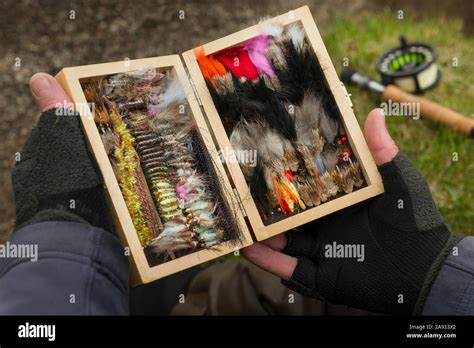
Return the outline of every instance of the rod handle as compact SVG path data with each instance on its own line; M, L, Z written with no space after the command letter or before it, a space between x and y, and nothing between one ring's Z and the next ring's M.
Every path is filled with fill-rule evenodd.
M468 117L446 107L440 105L428 99L408 93L393 85L387 85L382 95L382 99L386 101L391 100L397 102L404 102L419 103L420 107L420 115L424 118L439 122L453 129L454 131L462 133L469 137L474 138L474 118Z

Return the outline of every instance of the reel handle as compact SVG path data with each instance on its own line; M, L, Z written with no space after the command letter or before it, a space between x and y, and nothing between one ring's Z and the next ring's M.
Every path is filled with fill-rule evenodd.
M460 132L469 137L474 138L474 119L447 108L425 98L408 93L393 85L387 85L382 95L382 99L386 101L390 100L398 102L404 102L419 103L421 116L424 118L439 122L451 128L455 131Z

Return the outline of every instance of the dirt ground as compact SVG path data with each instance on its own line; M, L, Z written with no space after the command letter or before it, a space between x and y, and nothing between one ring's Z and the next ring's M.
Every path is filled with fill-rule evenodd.
M15 153L20 151L39 115L29 92L28 82L31 75L42 70L55 75L63 67L122 60L127 57L133 59L178 53L254 24L262 17L277 15L306 4L310 7L314 17L324 36L324 30L332 16L345 15L356 15L362 11L376 11L379 7L389 5L393 8L411 7L435 12L445 6L447 15L469 16L472 23L472 5L467 1L468 12L456 10L456 0L447 6L442 1L390 2L386 1L374 2L363 0L302 1L298 0L182 1L169 0L139 1L36 1L5 0L0 5L0 49L1 53L0 62L0 242L6 238L11 231L14 223L14 201L11 183L11 171L14 165ZM180 19L180 11L184 11L184 19Z

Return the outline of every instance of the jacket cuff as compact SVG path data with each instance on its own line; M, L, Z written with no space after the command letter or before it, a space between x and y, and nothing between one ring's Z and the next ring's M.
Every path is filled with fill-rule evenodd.
M3 256L0 260L0 298L7 298L11 300L0 302L0 314L28 315L61 314L73 315L96 314L128 314L129 277L128 273L129 261L120 242L112 234L91 225L75 222L55 221L38 223L24 227L13 234L11 239L0 251ZM22 250L21 256L18 250Z
M474 315L474 237L470 236L463 239L459 242L454 250L446 260L433 285L423 308L422 315Z

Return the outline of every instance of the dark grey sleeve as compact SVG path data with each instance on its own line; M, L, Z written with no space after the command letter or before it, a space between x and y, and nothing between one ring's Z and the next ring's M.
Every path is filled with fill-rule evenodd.
M128 259L120 242L110 233L87 224L72 222L57 221L55 222L42 222L27 226L15 232L9 242L0 248L0 315L128 315L129 290Z
M447 258L442 268L433 285L424 307L422 315L474 315L474 237L467 237L460 241L453 253Z

